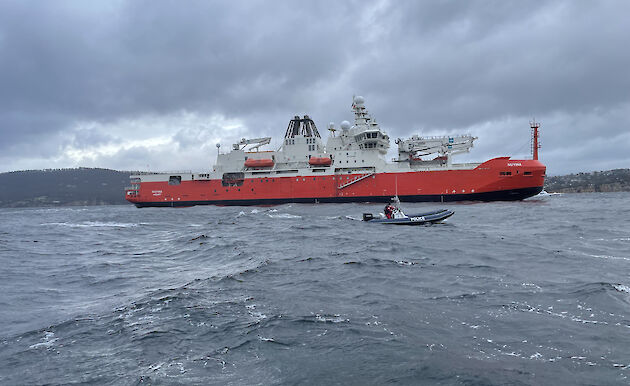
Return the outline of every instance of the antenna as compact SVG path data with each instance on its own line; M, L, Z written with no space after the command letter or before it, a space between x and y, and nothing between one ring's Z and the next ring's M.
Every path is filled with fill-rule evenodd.
M397 194L397 175L395 175L395 196L393 200L392 200L395 204L397 207L400 203L400 200Z

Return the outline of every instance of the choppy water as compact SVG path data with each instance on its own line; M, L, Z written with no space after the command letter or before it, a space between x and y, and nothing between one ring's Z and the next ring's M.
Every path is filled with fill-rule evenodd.
M365 204L293 205L258 207L135 208L131 206L0 210L0 384L110 383L115 384L540 384L628 384L630 372L630 193L546 196L513 203L419 204L402 205L409 212L447 207L456 211L446 224L414 227L395 227L358 222L362 212L378 212L382 206Z

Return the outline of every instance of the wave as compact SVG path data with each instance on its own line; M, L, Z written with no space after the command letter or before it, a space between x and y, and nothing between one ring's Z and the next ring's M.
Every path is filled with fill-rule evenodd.
M201 234L201 235L194 237L191 239L189 240L191 241L195 241L204 240L209 238L209 236L204 235L206 234Z
M88 221L80 223L59 222L43 223L39 225L44 226L60 226L74 228L87 228L102 227L106 228L108 227L121 228L125 228L136 227L145 224L139 223L131 223L109 222Z
M601 254L594 254L583 252L581 253L585 256L602 259L609 260L623 260L630 261L630 257Z
M272 218L291 219L297 219L302 218L302 216L289 214L290 213L283 213L279 214L267 214L268 217Z
M474 299L481 296L482 295L486 295L486 291L478 291L480 292L463 293L455 295L450 295L431 297L428 299L435 300L446 300L467 299Z
M54 332L48 331L44 331L44 335L41 340L41 342L33 344L29 346L30 349L51 348L55 342L60 338L58 338L53 337L55 336Z
M620 286L622 289L624 286L617 284L605 282L593 282L579 285L578 287L569 293L575 295L580 296L584 296L608 292L612 290L621 291L615 286Z
M281 218L285 219L298 218L302 218L302 216L289 214L290 213L278 213L278 209L263 210L255 208L248 212L244 211L240 211L236 216L236 218L247 216L258 215L265 215L270 218Z
M498 271L498 268L493 266L481 264L465 263L458 263L454 264L448 264L444 265L445 267L452 268L471 270L472 269L481 269L491 271Z
M537 195L533 197L540 197L555 196L559 196L563 195L563 193L555 192L550 192L552 193L547 192L544 190L543 190Z
M621 284L612 284L612 287L618 291L630 294L630 286L625 285Z
M314 313L311 315L299 317L295 319L296 322L317 323L330 323L334 324L341 323L350 323L350 319L342 316L339 314L326 314Z

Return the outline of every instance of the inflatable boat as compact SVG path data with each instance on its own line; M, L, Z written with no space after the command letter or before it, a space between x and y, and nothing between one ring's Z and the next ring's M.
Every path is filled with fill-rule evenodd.
M370 213L363 213L363 221L374 223L386 224L403 225L421 225L431 223L437 223L442 221L453 215L455 213L450 210L444 209L423 213L410 215L406 215L399 209L395 207L396 211L392 214L390 219L384 215L375 216Z

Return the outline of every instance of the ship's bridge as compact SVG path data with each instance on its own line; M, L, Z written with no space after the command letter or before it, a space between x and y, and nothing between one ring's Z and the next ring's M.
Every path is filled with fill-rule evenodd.
M371 149L376 149L383 153L387 153L387 149L389 148L389 137L384 133L379 130L366 130L354 135L354 138L360 149L370 150Z
M354 135L354 139L360 149L364 150L377 149L381 154L386 154L389 147L389 137L385 132L381 131L379 124L376 121L368 112L364 104L364 98L360 96L353 97L352 109L355 115L355 121L352 130Z

